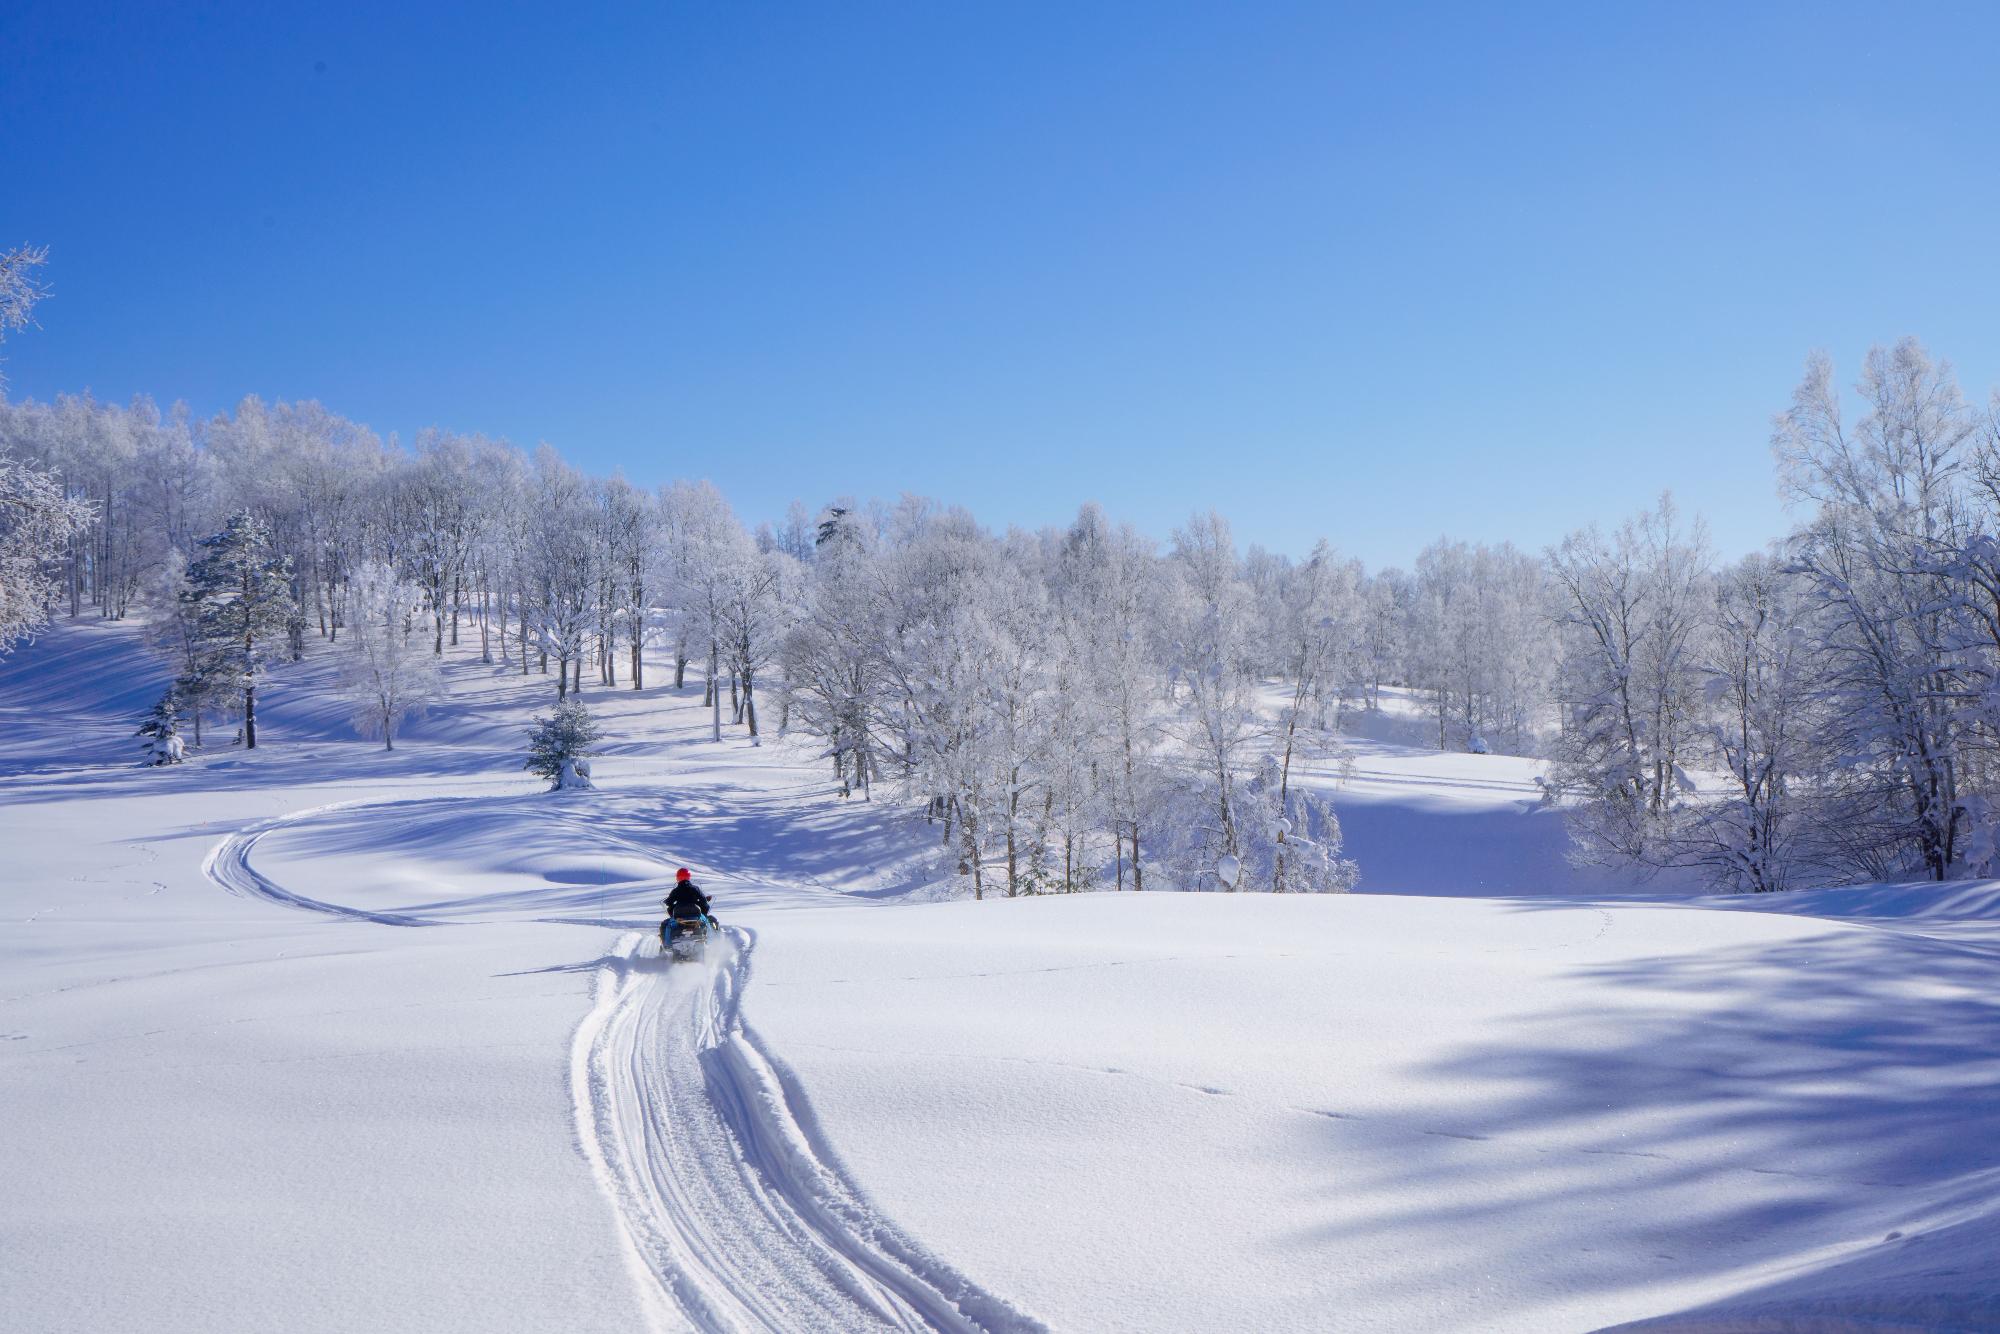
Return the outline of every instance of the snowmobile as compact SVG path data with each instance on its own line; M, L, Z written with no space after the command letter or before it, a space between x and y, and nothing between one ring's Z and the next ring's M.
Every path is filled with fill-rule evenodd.
M708 942L718 929L712 917L691 910L689 914L675 914L661 923L661 935L663 954L671 961L702 961Z

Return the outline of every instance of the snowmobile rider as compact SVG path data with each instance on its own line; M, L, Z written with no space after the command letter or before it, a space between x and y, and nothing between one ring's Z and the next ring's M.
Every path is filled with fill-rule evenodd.
M677 918L691 918L697 915L708 919L712 929L714 923L710 913L711 903L708 895L694 882L690 868L682 867L676 871L676 886L664 900L668 913L668 919L662 923L661 932L663 943L671 940L673 920Z

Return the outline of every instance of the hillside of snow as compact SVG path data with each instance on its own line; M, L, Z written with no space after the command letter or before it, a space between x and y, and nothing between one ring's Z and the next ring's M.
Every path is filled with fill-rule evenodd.
M608 732L597 792L550 795L519 769L526 718L553 698L547 679L452 657L450 700L384 750L354 737L316 659L273 676L257 752L216 745L177 771L140 770L130 733L162 677L126 627L72 626L0 662L0 1072L0 1230L10 1327L29 1329L1205 1329L2000 1328L1999 890L1993 885L1852 887L1762 900L1687 898L1568 866L1560 816L1539 807L1532 760L1437 754L1392 738L1352 737L1352 765L1322 765L1368 893L1320 898L1155 894L932 903L907 899L935 878L932 828L892 802L842 801L810 748L708 739L698 689L585 690ZM695 866L730 936L706 966L663 967L647 934L676 865Z

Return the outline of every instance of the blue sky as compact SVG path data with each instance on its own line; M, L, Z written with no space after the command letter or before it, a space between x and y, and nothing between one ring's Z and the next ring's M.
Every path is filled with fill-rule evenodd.
M754 521L801 499L914 491L968 504L989 524L1061 522L1086 498L1160 536L1195 507L1222 509L1244 541L1301 553L1320 535L1375 565L1406 562L1436 534L1541 546L1587 520L1614 520L1670 487L1733 554L1783 527L1765 441L1810 348L1827 348L1848 380L1868 344L1914 333L1955 363L1976 400L2000 379L1999 5L1406 6L1101 4L477 6L127 6L11 0L0 13L0 242L48 244L53 297L4 350L11 394L181 397L206 414L244 395L317 399L386 433L435 424L555 445L580 464L643 481L708 475Z

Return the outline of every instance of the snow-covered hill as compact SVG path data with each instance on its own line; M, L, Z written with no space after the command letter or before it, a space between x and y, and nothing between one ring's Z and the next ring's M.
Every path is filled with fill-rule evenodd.
M696 690L587 691L610 734L597 792L549 796L518 770L521 730L548 683L453 658L451 700L385 751L353 738L313 661L274 680L259 751L216 750L170 773L135 769L129 733L159 676L126 628L72 627L0 663L0 914L0 1234L12 1328L419 1328L1576 1329L1665 1316L1672 1328L1979 1328L2000 1325L2000 1110L2000 963L1991 886L1824 891L1775 904L1681 900L1571 870L1555 816L1533 808L1532 762L1366 742L1336 799L1370 894L1330 898L1109 895L977 903L905 902L932 875L931 830L894 806L840 800L809 750L707 741ZM642 935L675 864L699 870L735 942L710 969L661 970Z

